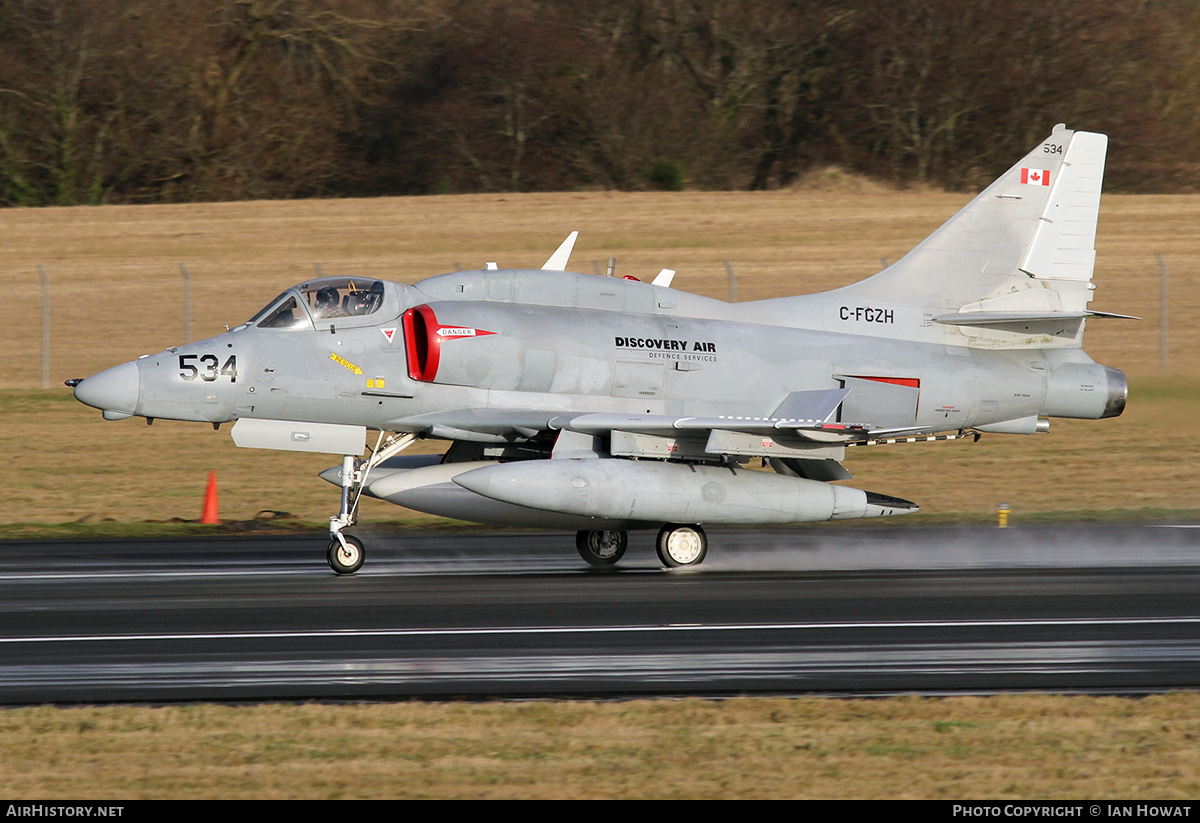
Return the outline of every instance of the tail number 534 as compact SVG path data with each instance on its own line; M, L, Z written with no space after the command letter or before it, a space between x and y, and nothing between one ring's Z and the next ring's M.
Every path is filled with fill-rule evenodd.
M228 376L231 382L236 382L237 371L236 360L236 355L230 355L223 365L218 368L220 362L217 356L213 354L184 354L179 356L180 375L184 380L189 381L199 378L208 382L216 381L220 376Z

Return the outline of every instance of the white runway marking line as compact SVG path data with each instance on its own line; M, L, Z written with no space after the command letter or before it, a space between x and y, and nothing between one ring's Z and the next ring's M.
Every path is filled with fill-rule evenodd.
M963 620L907 622L840 622L733 624L718 625L688 624L582 627L513 627L446 629L347 629L303 631L84 635L29 637L0 637L0 644L87 642L110 642L227 639L283 639L357 637L418 637L492 635L528 635L622 633L864 629L1074 626L1106 626L1184 624L1200 624L1200 615L1179 617L1035 619L999 620Z
M240 561L251 567L241 569L161 571L123 570L90 572L78 571L23 573L0 573L0 582L71 581L104 580L108 581L204 578L221 578L272 575L288 576L301 575L337 579L324 563L308 560L293 561ZM485 573L496 576L524 575L533 572L544 574L568 572L574 574L591 572L591 567L581 567L573 561L550 562L524 561L523 565L514 567L511 560L498 558L494 560L424 559L409 561L376 561L369 573L360 573L358 577L404 576L409 577ZM630 567L621 568L623 574L652 572L657 574L671 571L660 567ZM281 564L292 568L278 569Z

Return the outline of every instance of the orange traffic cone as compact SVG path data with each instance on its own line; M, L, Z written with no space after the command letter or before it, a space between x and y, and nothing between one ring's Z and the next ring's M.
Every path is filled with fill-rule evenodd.
M218 496L215 471L210 471L208 478L202 513L200 522L204 524L217 524L221 522L219 517Z

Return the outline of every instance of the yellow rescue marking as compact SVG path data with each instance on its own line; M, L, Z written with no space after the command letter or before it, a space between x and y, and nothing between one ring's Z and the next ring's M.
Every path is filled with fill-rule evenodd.
M336 354L331 352L330 355L330 359L336 362L357 375L362 375L363 371L359 367Z

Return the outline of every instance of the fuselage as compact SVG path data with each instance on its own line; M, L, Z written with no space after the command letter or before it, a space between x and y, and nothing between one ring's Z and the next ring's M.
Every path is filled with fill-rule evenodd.
M1100 418L1121 412L1125 387L1119 372L1097 365L1078 349L984 349L784 325L765 300L760 323L743 308L739 320L721 319L731 305L638 282L559 272L490 271L447 274L411 286L376 281L377 299L368 313L321 316L313 306L323 280L287 291L249 322L219 336L162 351L88 379L80 388L81 400L106 410L107 415L226 422L243 417L355 424L386 430L431 432L428 417L457 409L496 409L564 413L600 412L694 416L762 417L771 413L791 392L851 388L837 419L878 429L942 431L1034 420L1041 415ZM860 312L859 323L877 323Z

